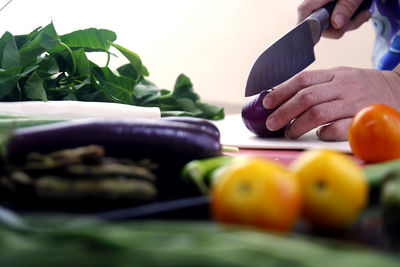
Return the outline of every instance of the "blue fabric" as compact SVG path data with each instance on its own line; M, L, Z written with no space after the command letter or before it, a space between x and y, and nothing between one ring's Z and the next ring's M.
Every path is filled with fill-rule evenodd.
M400 63L400 0L374 0L371 10L372 14L372 19L376 33L376 38L373 56L373 63L375 68L381 70L391 70Z

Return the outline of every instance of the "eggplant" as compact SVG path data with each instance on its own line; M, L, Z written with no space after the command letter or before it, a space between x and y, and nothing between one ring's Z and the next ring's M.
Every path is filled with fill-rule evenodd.
M104 147L107 156L132 158L133 159L143 159L148 158L160 162L164 161L185 163L191 160L217 156L221 154L221 144L213 132L196 125L186 123L156 119L119 119L115 120L99 119L83 119L18 129L13 132L6 149L7 159L11 162L22 162L29 152L49 153L57 150L95 144Z
M202 129L206 129L210 131L219 139L220 139L220 132L217 126L208 120L200 118L195 117L181 116L172 116L168 117L163 117L162 120L178 122L186 123L196 125L202 128Z
M271 90L264 90L259 94L250 98L250 100L246 102L242 109L241 115L244 123L248 130L260 137L269 137L267 138L284 137L287 126L286 126L276 131L270 131L266 126L266 121L269 116L276 110L274 109L265 109L262 103L264 98Z

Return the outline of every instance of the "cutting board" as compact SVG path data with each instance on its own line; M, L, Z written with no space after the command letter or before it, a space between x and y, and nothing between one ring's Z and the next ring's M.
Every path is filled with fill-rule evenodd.
M224 120L213 122L219 129L221 133L221 144L225 146L232 146L247 149L266 149L289 150L302 150L318 148L325 148L348 153L351 153L351 149L349 143L346 141L342 141L328 142L319 140L316 134L317 128L311 131L296 140L291 140L284 137L278 138L260 138L256 136L247 129L243 122L240 114L236 114L232 115L227 115Z

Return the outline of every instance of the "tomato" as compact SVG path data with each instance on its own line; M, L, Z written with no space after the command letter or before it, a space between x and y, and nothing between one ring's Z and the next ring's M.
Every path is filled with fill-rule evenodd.
M349 143L354 154L361 159L367 162L381 162L400 158L400 113L395 109L389 106L382 104L375 104L364 108L356 114L350 127L349 134Z
M287 231L291 229L299 217L301 212L302 202L301 192L299 184L294 175L283 167L265 159L255 158L248 158L242 161L237 162L219 170L217 173L217 181L212 187L211 195L212 197L211 209L214 217L219 222L235 224L243 224L270 230Z
M293 163L291 167L298 178L301 185L304 196L303 218L314 226L327 229L338 228L342 228L353 222L364 208L368 199L368 184L362 169L350 156L337 152L329 150L310 150L302 153Z

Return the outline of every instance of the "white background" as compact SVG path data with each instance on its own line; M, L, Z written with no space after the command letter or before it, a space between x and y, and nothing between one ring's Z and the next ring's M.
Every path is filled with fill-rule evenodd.
M244 103L244 89L248 73L253 63L260 53L295 25L299 0L145 0L141 1L131 0L71 0L67 1L55 0L13 0L0 14L0 34L9 31L13 34L26 34L38 26L44 26L53 20L58 34L64 34L75 30L93 27L110 29L117 33L117 43L139 54L150 73L149 79L156 83L159 87L171 89L177 76L181 73L188 75L194 84L195 90L205 101L237 105ZM371 60L374 32L370 21L360 29L350 33L340 40L321 40L316 49L316 61L309 69L328 68L340 65L368 68L372 67ZM123 64L122 58L112 58L112 66ZM92 59L101 64L103 58L96 57ZM0 4L7 2L2 0Z

